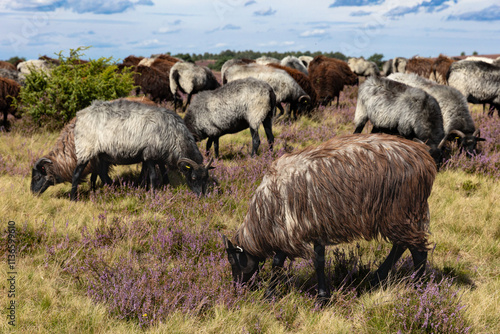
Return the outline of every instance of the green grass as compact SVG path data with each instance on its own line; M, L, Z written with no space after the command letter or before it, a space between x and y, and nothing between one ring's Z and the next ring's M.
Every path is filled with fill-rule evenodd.
M7 221L16 221L18 243L16 289L16 327L8 325L6 318L9 300L6 280L2 279L0 295L0 332L27 333L326 333L396 333L400 325L395 309L403 296L411 295L412 302L418 302L418 294L405 284L405 268L395 274L389 284L375 291L340 289L333 293L331 306L317 308L312 297L301 289L307 290L313 271L310 266L299 270L300 274L282 296L272 303L262 300L263 289L249 292L232 307L220 303L194 313L175 311L143 328L135 318L123 319L113 311L110 303L94 301L88 294L88 277L85 272L76 275L67 272L68 264L80 263L90 250L81 246L84 228L91 232L122 228L103 242L104 246L88 256L103 256L107 264L113 264L132 253L148 255L152 233L165 226L173 218L184 221L191 229L202 233L205 228L230 235L243 221L251 194L261 180L249 178L255 169L265 169L264 153L254 159L247 156L251 146L249 131L223 137L220 144L222 158L217 164L242 175L233 182L221 181L220 192L204 198L193 197L180 179L156 194L132 187L100 188L95 195L91 193L87 184L80 186L82 200L75 203L68 200L70 184L53 186L40 196L33 196L29 191L32 163L40 156L48 151L57 137L57 133L24 134L15 130L11 133L0 133L0 187L1 245L2 259L6 259ZM492 177L455 170L446 170L438 174L430 200L432 243L436 246L429 256L429 269L439 278L453 279L451 290L457 293L450 301L458 301L464 305L464 317L472 333L500 333L500 183ZM308 118L301 118L295 124L279 123L275 125L276 152L288 145L296 149L318 141L299 137L303 131L320 131L325 126L331 127L331 136L353 132L353 128L335 108L328 108ZM388 254L390 244L363 241L358 244L362 263L379 262ZM116 180L121 177L133 179L140 172L137 166L115 168L112 177ZM0 266L0 277L7 277L8 264L3 260ZM156 260L145 258L135 265L147 267ZM340 249L356 252L356 245L340 245ZM261 152L268 146L261 128ZM230 280L230 269L228 264L224 283ZM329 136L326 132L318 134L317 138ZM244 163L249 172L240 171ZM289 134L286 141L281 139L283 134ZM182 262L170 264L182 267ZM204 152L205 141L200 146Z

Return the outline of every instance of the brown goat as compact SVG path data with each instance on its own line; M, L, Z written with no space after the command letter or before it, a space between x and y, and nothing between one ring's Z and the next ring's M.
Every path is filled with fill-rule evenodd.
M0 60L0 68L9 69L9 70L13 70L17 71L17 69L14 65L9 62L3 61Z
M318 100L316 91L310 80L308 76L296 69L278 64L274 63L270 63L266 65L268 66L284 70L300 85L307 95L310 95L311 101L306 111L309 112L316 106ZM289 111L292 112L292 110Z
M15 115L16 108L12 107L13 98L17 98L19 96L20 88L19 84L13 80L1 77L0 78L0 110L3 114L3 121L2 126L6 129L8 129L8 122L7 118L9 113Z
M438 83L443 85L447 85L447 82L446 77L451 64L456 61L444 55L440 54L438 58L434 60L434 61L431 67L431 74L429 78L434 81Z
M318 280L318 297L327 301L330 295L324 272L325 260L325 246L355 241L361 239L370 240L380 238L392 242L393 246L391 252L375 273L371 283L377 285L388 276L388 272L408 247L411 252L418 278L425 270L429 245L427 239L430 218L428 200L437 171L435 163L424 144L385 134L361 134L337 137L317 146L313 146L291 154L286 154L273 162L251 200L246 217L234 236L234 243L223 237L234 280L238 282L248 282L259 269L259 263L274 255L272 276L268 296L272 296L277 282L276 275L282 268L286 258L313 258Z
M433 60L428 58L416 57L412 57L414 58L409 59L406 66L406 73L416 73L416 74L425 78L429 78L431 74L431 69L433 62Z

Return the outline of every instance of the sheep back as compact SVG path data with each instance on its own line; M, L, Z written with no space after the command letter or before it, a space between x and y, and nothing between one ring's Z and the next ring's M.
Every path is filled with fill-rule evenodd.
M428 246L427 238L430 218L427 201L437 172L434 162L428 153L425 145L385 134L368 134L337 137L317 146L313 146L291 154L286 154L273 162L251 200L248 212L234 239L247 252L260 258L265 258L277 251L282 251L290 257L313 257L311 243L318 242L323 245L349 242L359 239L371 240L380 237L393 243L425 250Z

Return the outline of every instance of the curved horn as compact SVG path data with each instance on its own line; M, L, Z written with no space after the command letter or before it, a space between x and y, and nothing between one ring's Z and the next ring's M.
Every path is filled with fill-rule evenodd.
M311 99L309 95L303 95L299 97L298 102L302 104L306 103L310 103L311 101Z
M194 166L199 164L194 161L188 158L181 158L178 160L178 164L182 162L186 162L187 163Z
M208 169L210 168L213 161L214 160L212 156L206 166L207 170Z
M480 137L480 129L479 128L475 130L473 134L473 137Z
M446 137L447 137L448 139L451 134L455 134L462 138L464 138L467 136L464 133L458 130L454 129L455 130L451 130Z
M422 140L421 140L417 138L413 138L413 141L418 143L426 145L425 144Z
M438 146L438 149L442 149L445 144L447 140L447 136L445 136L442 140Z
M52 164L52 161L50 159L46 158L40 158L40 159L36 161L34 167L35 169L39 169L41 167L40 164L44 162Z

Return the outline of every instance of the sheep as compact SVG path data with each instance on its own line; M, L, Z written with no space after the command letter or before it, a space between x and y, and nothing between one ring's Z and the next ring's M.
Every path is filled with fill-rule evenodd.
M20 85L16 82L10 79L0 77L0 110L3 114L3 119L2 128L8 130L9 126L8 121L8 114L10 113L14 116L16 109L11 106L14 98L18 98L20 90Z
M170 83L169 76L161 71L155 68L146 66L139 65L132 68L134 75L133 73L134 84L137 86L136 91L137 96L141 90L145 94L150 96L152 100L158 103L165 100L168 101L173 101L174 97L170 91Z
M222 237L235 282L246 283L259 271L259 263L274 254L271 281L266 293L266 297L272 297L277 283L277 275L282 269L286 258L313 258L318 282L318 296L321 301L328 302L330 295L325 276L325 246L346 243L361 239L369 240L381 238L390 241L393 245L389 255L374 274L370 283L374 287L387 278L390 269L407 249L411 251L417 279L425 272L429 245L428 238L430 218L428 201L437 172L435 165L424 144L384 134L364 134L336 137L317 146L312 146L291 154L286 154L273 162L251 200L247 214L231 241L223 235Z
M221 72L222 84L226 84L227 82L225 75L226 70L233 65L237 64L242 65L243 65L251 63L255 63L256 61L251 59L245 58L237 58L233 59L230 59L225 62L222 66L221 68Z
M306 112L310 112L317 104L318 99L317 97L317 93L308 76L298 70L288 67L273 63L269 63L271 64L265 65L272 67L284 70L297 82L304 91L310 98L310 103L304 107ZM295 120L297 117L298 107L295 103L290 106L290 112Z
M500 118L500 66L496 66L482 61L459 61L452 63L447 74L447 79L449 86L456 88L465 96L468 102L479 104L490 103L490 107L489 116L493 115L495 108Z
M176 57L174 57L168 54L154 54L150 56L152 57L150 58L161 59L166 60L172 63L180 62L184 62L185 61Z
M73 118L62 130L60 135L51 151L36 161L32 170L32 174L30 190L33 194L38 195L42 193L50 186L66 182L72 182L73 173L77 165L77 160L75 152L74 131L76 118ZM110 185L112 182L108 175L109 165L100 166L97 158L91 160L82 173L80 180L83 180L88 174L92 173L91 180L92 189L95 189L96 180L99 173L99 167L104 169L100 171L103 176L103 182Z
M207 138L206 149L208 155L213 142L215 156L219 158L219 137L225 134L234 133L250 128L252 139L252 155L256 154L260 143L258 131L259 126L263 124L271 151L273 147L274 137L272 131L272 117L276 102L276 96L271 86L263 81L250 77L232 81L212 91L201 92L195 96L184 117L184 122L197 141Z
M212 90L220 87L220 85L213 73L209 68L196 65L192 63L184 62L177 62L171 68L169 77L170 83L170 88L171 92L174 97L174 110L177 106L177 90L179 90L183 93L187 94L187 101L183 108L184 112L191 100L193 94L206 90Z
M443 126L445 138L449 139L453 134L460 138L459 146L464 149L468 154L472 154L476 149L478 141L483 141L486 139L480 138L480 130L475 128L474 122L470 114L468 105L464 96L456 89L452 87L438 84L430 80L421 77L415 74L394 73L389 76L388 79L394 80L416 88L420 88L430 95L435 98L439 105L443 119Z
M413 57L407 61L406 67L405 69L405 73L415 73L425 78L429 78L431 74L431 69L433 62L432 60L428 58L418 57Z
M380 71L377 66L375 62L365 60L364 58L349 58L347 63L349 67L356 75L361 76L369 76L374 75L378 76L380 75Z
M276 95L276 106L283 115L284 110L280 103L288 103L292 105L292 108L300 111L311 102L311 98L291 76L286 71L255 63L249 63L251 64L242 65L236 64L228 68L225 73L225 77L228 82L243 78L252 77L267 82L273 89Z
M486 57L474 56L469 56L464 59L464 61L482 61L493 65L494 59Z
M200 152L193 137L180 117L172 111L159 107L155 107L132 101L121 100L107 102L101 101L95 101L88 107L77 112L74 133L77 165L74 171L72 180L71 199L76 200L78 182L88 162L97 158L108 165L115 164L129 164L144 162L148 171L150 181L153 186L156 178L155 165L160 164L166 165L170 168L179 169L184 176L190 189L197 194L205 194L211 161L207 165L203 165L203 157Z
M13 81L17 82L20 86L24 86L25 84L25 76L16 70L11 70L3 68L0 68L0 77L13 80Z
M125 66L137 66L141 62L144 57L137 57L133 55L131 55L125 58L124 59L122 63Z
M382 70L382 74L385 76L389 76L392 72L393 64L393 59L390 59L385 62L384 62Z
M310 71L310 78L316 90L318 99L319 99L319 104L323 105L327 105L331 102L333 103L334 99L337 98L337 109L339 106L340 93L344 87L343 74L334 66L331 64L325 63L316 67Z
M302 55L304 56L299 56L298 58L303 64L306 68L307 69L309 65L309 64L313 59L313 57L311 56L306 56Z
M263 56L260 57L256 59L256 63L260 64L261 65L266 65L270 63L275 63L280 64L280 60L277 59L273 57Z
M358 85L359 81L357 75L353 73L346 62L338 59L333 58L329 58L321 55L315 57L310 63L308 69L310 77L314 85L314 81L313 77L317 74L316 67L320 66L321 64L326 63L330 64L340 73L343 85Z
M373 125L373 132L384 132L392 134L398 134L409 139L416 138L426 143L430 148L430 152L438 167L442 161L442 148L445 143L442 114L438 102L434 98L421 89L413 87L385 78L371 76L359 88L357 105L354 118L355 128L354 133L361 133L367 121L370 120Z
M393 57L392 68L392 73L398 73L396 72L405 73L406 69L407 62L408 60L406 58L402 57L395 57L394 59Z
M2 69L15 70L13 71L17 70L15 66L11 63L6 61L1 61L0 59L0 69Z
M308 75L308 70L298 58L293 56L288 56L286 57L285 57L281 60L280 65L298 70L303 73L303 74Z
M29 74L34 70L43 72L48 75L50 74L52 67L52 65L48 62L49 61L36 59L37 60L29 60L21 62L17 65L17 70L23 74L23 75L27 75Z
M440 84L445 85L447 84L446 77L446 75L448 71L450 66L455 60L444 55L440 54L438 58L434 60L434 61L431 67L431 74L428 78Z

